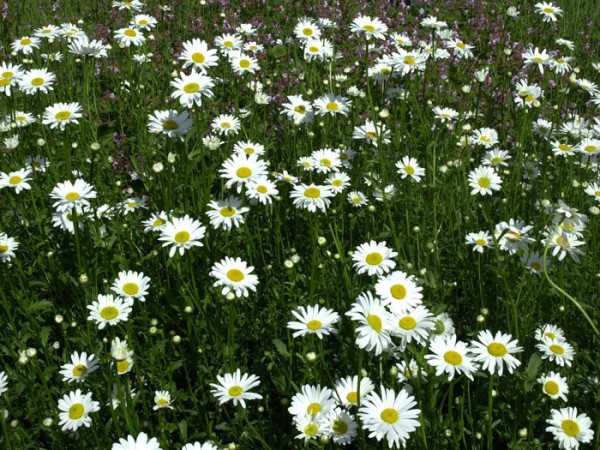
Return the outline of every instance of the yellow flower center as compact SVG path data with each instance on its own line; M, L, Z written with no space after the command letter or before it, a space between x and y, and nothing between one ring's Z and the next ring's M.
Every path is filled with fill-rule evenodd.
M331 161L329 159L323 158L325 159L321 159L320 162L323 165L327 167L331 166Z
M455 44L457 45L456 46L461 49L464 50L465 50L466 47L464 43L460 42L459 42Z
M405 316L407 317L403 317L399 322L399 326L403 329L406 330L410 330L415 328L417 324L417 323L414 318L413 318L409 316Z
M198 91L200 87L198 83L189 83L183 87L184 92L188 93L194 93Z
M393 298L397 300L402 300L406 297L407 293L405 286L398 284L394 285L390 288L390 292Z
M321 411L321 406L320 404L315 402L316 403L311 403L307 408L307 413L311 414L313 417Z
M314 331L319 329L322 327L322 323L318 320L312 320L307 323L307 328Z
M406 173L411 174L411 175L415 173L415 169L411 166L405 166L404 169Z
M500 157L495 157L491 159L490 162L495 165L499 164L502 160Z
M257 191L262 194L264 194L268 192L268 191L267 187L263 185L259 185L257 188Z
M403 63L407 65L413 65L416 63L415 58L409 55L404 57Z
M337 103L333 102L329 102L326 106L326 110L327 109L331 111L336 111L339 109L339 105Z
M383 260L383 258L381 254L376 252L372 252L374 253L371 253L366 256L366 263L372 266L375 265L379 265Z
M525 97L525 101L529 103L529 102L533 101L534 97L533 95L528 95Z
M129 361L127 360L121 360L123 361L118 361L116 364L117 370L119 373L123 373L127 371L130 365Z
M224 46L230 48L234 46L233 42L229 41L225 41L224 44Z
M547 381L544 386L544 391L550 395L556 395L559 391L559 387L557 383L553 381Z
M9 184L14 185L15 185L19 184L22 180L22 178L18 176L12 176L9 180Z
M162 123L163 129L171 131L173 130L177 130L179 128L179 124L174 120L171 119L167 120Z
M1 75L2 78L11 78L14 74L13 72L7 71L8 72L3 72Z
M29 45L32 43L31 39L27 38L20 40L20 44L24 46Z
M380 416L383 421L389 424L393 424L397 422L399 418L399 414L398 414L397 410L396 410L392 408L386 408L381 412L381 416Z
M342 185L342 181L340 180L334 180L332 183L332 185L338 187Z
M227 278L232 281L236 283L242 281L245 277L243 272L237 269L230 269L227 273Z
M31 84L34 86L39 86L43 84L44 83L44 79L39 77L37 77L31 80Z
M532 262L530 265L532 269L536 270L534 271L539 271L541 268L541 264L537 262Z
M83 404L79 403L74 403L69 409L69 417L70 419L75 420L80 419L83 415L85 411Z
M455 366L461 364L463 359L461 355L458 352L450 350L451 351L447 351L444 355L444 360L448 363Z
M224 217L231 217L236 214L236 209L232 207L228 206L227 206L220 209L220 214Z
M3 78L1 79L0 80L0 87L4 87L9 85L11 82L9 78Z
M69 192L71 193L67 193L65 197L68 200L72 200L70 201L76 200L80 198L80 194L76 192Z
M556 337L557 336L553 333L551 332L547 332L543 335L546 337L549 337L551 339L555 339Z
M138 22L140 25L144 25L148 24L148 21L144 19L143 19Z
M78 365L73 368L72 372L74 376L80 377L86 374L88 369L87 368L85 365Z
M357 403L358 397L358 396L357 392L351 392L349 393L348 393L346 398L348 402L355 403Z
M176 233L174 237L175 241L179 243L183 243L187 242L190 238L190 236L189 232L185 231L181 231L177 233Z
M138 293L139 292L139 288L137 284L133 283L129 282L131 283L127 283L123 286L123 290L126 294L130 295L134 295Z
M226 129L230 129L232 127L230 123L228 122L222 122L221 124L221 128Z
M306 190L304 194L306 198L311 198L315 199L320 197L320 190L314 187L311 187Z
M342 420L339 420L335 421L332 428L333 428L334 433L338 434L336 435L341 435L345 434L348 430L348 425Z
M318 431L317 425L311 424L305 428L304 433L309 436L311 436L315 435Z
M251 176L252 174L252 170L249 168L245 167L241 167L236 171L236 175L240 178L247 178Z
M306 113L306 109L303 105L299 105L294 108L294 111L300 113L300 114L304 114Z
M309 36L313 35L313 31L312 29L307 27L302 30L302 32L305 36Z
M565 353L565 351L563 347L559 345L554 344L549 347L552 352L556 354L561 355Z
M232 386L232 387L228 389L228 394L231 396L236 397L242 394L243 390L240 386Z
M239 61L241 62L239 63L240 67L245 68L251 67L250 66L251 64L249 60L244 59Z
M372 25L364 25L363 28L365 30L368 32L373 33L375 31L375 27Z
M111 320L117 317L118 313L119 313L118 309L112 306L107 306L102 309L100 313L101 317L106 320Z
M569 419L568 420L564 420L561 425L561 427L565 434L570 437L574 437L578 435L580 431L579 425L574 421Z
M204 62L205 60L205 58L203 54L197 52L193 54L192 55L191 57L194 62L200 64Z
M589 145L585 147L584 146L584 150L589 153L594 152L597 150L597 147L593 145Z
M124 31L124 34L129 37L133 37L137 36L137 35L136 31L132 29L129 29Z
M484 239L477 239L476 242L477 245L482 246L486 245L487 241Z
M312 47L309 47L309 51L314 53L318 53L319 52L319 48L314 46L310 46Z
M366 136L371 137L369 138L373 138L377 137L377 133L374 131L368 131L370 132L366 132Z
M379 334L382 330L383 326L382 321L380 317L375 315L368 315L367 317L367 321L372 328Z
M566 61L563 59L558 59L555 61L559 64L562 64Z
M8 245L0 244L0 254L6 253L8 250L9 249Z
M487 177L480 177L478 181L478 185L483 188L486 188L490 186L491 182L489 178Z
M156 219L153 223L153 226L158 227L159 227L165 224L165 222L164 220L159 218L160 219Z
M560 150L565 151L570 151L572 147L566 144L560 144L559 147Z
M71 112L67 111L61 111L56 114L55 117L58 120L64 121L68 119L71 115Z
M506 355L507 351L506 347L502 343L498 343L494 342L494 343L489 344L487 349L488 349L489 354L495 357L502 357Z
M544 8L544 10L543 10L545 13L552 14L554 13L554 9L550 8L546 7L548 8Z

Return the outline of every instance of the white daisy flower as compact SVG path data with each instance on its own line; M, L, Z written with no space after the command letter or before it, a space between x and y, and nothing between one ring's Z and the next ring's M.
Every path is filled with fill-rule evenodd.
M253 272L255 267L249 266L239 257L235 259L230 257L226 257L220 261L214 264L209 275L217 279L213 284L214 287L223 286L221 293L225 296L230 292L234 293L236 297L249 297L249 291L255 292L258 284L258 278Z
M255 375L251 375L244 373L243 376L238 368L233 374L226 374L223 376L217 375L218 384L210 383L211 388L211 393L219 400L219 404L223 404L231 400L236 407L239 402L243 408L246 408L245 400L250 400L263 399L262 395L249 391L260 385L260 379Z

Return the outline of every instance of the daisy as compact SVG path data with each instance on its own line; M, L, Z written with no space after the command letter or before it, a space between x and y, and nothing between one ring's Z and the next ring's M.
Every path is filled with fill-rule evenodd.
M76 179L74 183L67 181L60 183L51 191L50 196L52 199L56 200L53 206L59 212L69 212L74 208L79 208L88 207L90 204L88 200L91 199L96 198L97 194L94 190L92 186L81 179Z
M542 384L542 389L544 393L554 400L559 398L566 402L567 402L567 396L566 396L569 392L568 384L567 383L567 379L563 377L558 373L552 371L547 374L543 374L540 378L536 379L538 383Z
M534 50L529 49L522 53L522 57L525 61L524 62L524 68L534 65L536 64L542 75L544 72L544 66L549 64L550 60L550 56L548 54L545 50L540 51L536 46Z
M468 59L473 57L473 53L471 50L476 47L468 44L465 44L462 40L458 39L454 39L452 40L446 41L446 47L454 50L454 56L458 59Z
M423 71L425 68L427 60L427 56L426 52L411 50L408 51L400 47L397 52L392 53L392 59L394 71L402 75L407 75L417 71ZM392 94L394 98L404 99L408 98L409 92L398 88L397 89L388 94L388 95Z
M257 59L251 56L240 54L231 59L230 62L232 68L235 73L239 75L244 75L245 73L249 73L253 74L260 69Z
M445 338L455 334L455 330L454 323L450 316L444 312L439 314L435 318L434 327L431 331L431 336L440 336Z
M342 406L347 407L358 404L359 395L361 400L376 388L369 377L362 377L360 380L360 390L359 385L358 376L349 376L344 378L340 379L335 382L335 401Z
M11 49L16 52L22 51L24 55L32 54L34 50L39 48L41 42L39 38L30 36L27 36L16 39L11 45Z
M369 40L372 38L381 39L385 39L385 33L387 33L388 29L387 25L385 24L379 19L377 17L373 18L366 16L360 15L354 19L351 25L351 32L359 34L364 33L366 39Z
M401 347L405 348L406 345L414 341L418 345L423 345L426 341L430 331L434 326L433 316L429 310L422 305L402 312L396 312L393 319L396 325L390 332L392 336L400 337L402 341Z
M300 433L294 437L297 439L304 439L305 446L309 440L318 438L322 436L327 436L331 434L330 421L326 414L320 414L316 416L309 414L302 414L294 417L294 424Z
M401 47L408 47L412 46L412 39L405 34L402 34L395 32L390 35L390 38L396 46Z
M141 46L146 40L145 36L138 30L134 28L122 28L115 31L115 40L120 44L126 47L135 46Z
M342 114L347 117L349 108L351 106L351 102L346 98L342 96L336 96L332 94L326 94L323 96L318 98L313 102L313 106L316 111L316 115L322 115L329 114L333 116L337 114Z
M484 252L485 248L491 248L493 243L492 237L489 232L485 231L478 231L480 232L470 233L466 237L466 243L469 245L474 245L473 250L480 253Z
M575 58L569 57L564 56L556 59L551 59L549 64L551 69L555 72L560 75L566 73L572 69L569 63Z
M326 59L331 58L333 54L333 47L330 41L326 39L310 39L305 42L304 51L304 56L305 60L310 61L317 60L322 61Z
M508 160L512 159L507 151L495 149L487 152L481 160L481 164L485 166L499 167L500 166L508 166Z
M236 153L226 160L219 171L221 173L221 177L227 180L225 185L229 188L235 185L237 193L240 193L243 187L266 175L267 171L267 167L264 161L259 159L258 155L254 154Z
M299 208L306 209L311 212L314 212L318 209L325 212L330 203L330 197L334 196L332 189L328 186L322 186L313 184L309 185L303 184L294 185L294 188L290 195L293 200L294 205Z
M295 416L300 416L309 415L313 417L318 416L324 416L334 409L336 405L332 390L326 387L317 386L303 385L300 393L295 394L292 399L288 412Z
M408 156L404 156L402 160L396 163L397 171L400 174L402 179L409 177L415 181L420 182L426 171L421 167L419 165L417 160Z
M69 52L75 55L85 57L92 57L97 59L106 58L108 55L107 51L107 47L99 40L89 40L88 36L82 36L71 40L69 44Z
M213 131L222 135L236 135L239 131L241 127L240 120L233 116L228 114L222 114L214 119L211 124Z
M187 41L183 43L184 50L179 58L181 60L185 61L183 67L184 69L191 66L195 69L200 70L204 75L207 71L207 68L213 67L218 65L218 59L217 50L211 49L208 48L208 44L204 41L199 39L194 39L191 41Z
M599 184L594 182L595 183L591 183L585 188L584 192L595 199L595 200L600 201L600 186Z
M159 111L155 110L153 115L148 115L149 122L148 127L151 133L161 133L165 134L169 137L177 137L182 141L184 140L184 136L193 124L193 122L187 111L183 111L181 114L174 110Z
M396 262L391 260L399 254L388 247L385 241L378 243L372 240L368 243L364 243L358 246L351 257L355 261L353 265L356 269L359 275L365 272L369 275L382 275L390 271L396 266Z
M298 330L293 333L293 337L304 336L308 334L314 334L320 339L330 334L335 334L339 331L333 325L340 321L340 317L338 313L330 309L325 308L321 308L317 305L307 307L299 306L297 311L292 311L292 314L300 321L292 321L288 322L287 327L293 330Z
M542 241L543 246L549 245L549 248L552 249L552 256L557 256L559 261L563 260L567 254L576 262L580 262L579 256L585 255L585 252L577 247L584 245L586 242L578 240L576 235L567 231L561 230L560 232L556 232L553 230L547 230L543 233L545 237Z
M237 228L245 222L244 216L250 209L246 207L242 207L241 199L231 196L227 199L222 201L212 201L206 206L210 209L205 213L209 216L210 222L216 229L223 228L228 231L234 227Z
M488 148L494 147L498 142L498 135L497 131L491 128L482 128L474 131L471 138L475 144L478 144Z
M472 361L467 344L457 340L457 336L454 334L449 337L434 336L430 342L430 351L433 353L425 355L425 359L430 365L436 369L437 376L447 372L449 381L453 379L455 375L465 374L469 379L473 381L473 377L472 373L477 372L478 365Z
M322 173L328 173L332 171L336 171L341 165L341 161L338 153L333 150L329 148L319 149L315 151L311 154L311 158L315 161L314 167L317 172Z
M35 31L34 36L41 38L48 38L55 37L59 36L60 32L60 28L54 25L47 25L47 26L40 28Z
M471 195L479 194L482 195L492 195L493 191L499 191L501 188L502 180L493 168L485 166L480 166L469 173L468 179L470 187L472 188Z
M256 287L258 284L258 278L253 272L255 267L249 266L239 257L235 259L230 257L224 257L221 261L214 264L208 276L218 279L213 284L214 287L223 286L221 293L225 296L230 292L234 293L236 297L249 297L249 291L256 292Z
M139 14L135 16L130 25L139 29L147 30L149 31L157 25L157 21L154 17L147 15L143 14Z
M0 65L0 92L3 92L5 95L10 96L12 87L17 85L24 73L20 65L14 65L3 61Z
M146 204L147 200L143 198L136 197L132 197L122 202L118 205L119 209L123 212L123 215L126 215L136 210L141 209L145 209L147 208Z
M257 143L253 143L249 141L238 141L233 148L234 153L244 153L248 155L253 155L260 156L264 154L265 150L263 145Z
M125 439L122 438L117 442L112 445L111 450L161 450L160 444L156 438L149 439L145 433L141 432L136 438L130 435ZM134 3L132 2L123 2L126 3Z
M579 448L580 443L587 443L592 441L594 433L591 427L592 423L589 417L584 413L577 415L577 408L571 407L551 410L551 418L546 420L549 425L546 430L554 435L554 440L559 442L559 448L564 449L574 449Z
M81 382L85 380L89 374L98 369L99 365L99 360L94 358L94 354L92 354L88 357L86 352L79 354L78 352L74 352L71 356L72 363L61 366L60 374L63 376L63 381L73 382L71 381Z
M124 1L120 1L116 0L118 1L113 1L112 6L113 8L117 8L120 10L126 10L139 11L143 8L143 3L139 0Z
M353 320L359 322L359 327L355 330L358 334L356 338L356 343L360 348L364 348L369 352L374 351L374 355L379 355L390 346L391 342L390 332L394 326L393 318L385 308L381 300L375 299L371 293L368 291L359 295L356 302L352 304L352 309L345 314Z
M302 18L296 25L294 29L294 33L297 38L305 41L311 38L318 39L321 35L321 31L312 19Z
M53 90L53 84L56 78L55 74L45 69L33 69L25 72L19 82L19 89L28 95L33 95L39 91L46 94L51 90Z
M542 20L545 22L557 22L557 16L562 16L562 9L555 5L551 3L545 2L540 2L535 4L536 12L542 15Z
M390 142L389 135L390 137L390 132L386 128L385 124L381 123L376 123L372 121L367 120L363 126L357 126L354 128L353 137L355 139L359 139L366 140L377 148L379 144L389 144Z
M350 185L350 177L346 173L342 172L335 172L328 177L326 181L330 185L333 192L335 194L343 192L344 189Z
M352 416L344 410L340 408L335 408L329 415L328 419L331 425L331 436L334 443L340 445L345 445L351 443L353 438L357 436L358 425Z
M552 362L556 362L561 367L565 365L571 367L573 358L575 353L572 346L563 339L557 338L544 337L540 343L535 345L542 353L542 359L547 359Z
M122 387L122 389L120 393L119 390L116 384L113 384L113 389L112 396L110 404L112 406L113 410L116 410L119 406L121 404L121 400L120 396L124 394L124 397L127 398L127 392L125 391L125 387ZM134 389L130 389L128 393L131 399L135 398L135 391Z
M72 103L56 103L51 106L49 106L44 110L42 123L45 125L50 125L51 130L57 127L64 131L67 124L72 123L79 124L78 119L82 117L82 109L80 104L76 102Z
M60 420L59 425L62 425L62 431L74 431L83 426L89 428L92 420L89 416L89 414L100 410L99 402L93 401L91 392L83 395L79 389L65 395L58 401L59 416Z
M111 290L121 297L127 299L138 299L143 302L145 301L145 296L148 292L150 278L146 276L141 272L135 272L131 271L120 271L117 278L112 285Z
M98 294L98 300L87 306L87 309L91 311L88 320L96 321L99 329L104 329L106 325L115 325L123 321L127 321L132 310L133 302L130 298L114 298L112 294L104 295Z
M376 295L382 299L383 303L394 313L401 313L412 309L421 304L423 296L422 293L422 287L418 286L413 275L409 276L405 273L401 271L394 271L389 274L380 277L375 285Z
M251 199L255 199L259 201L263 204L271 204L273 198L277 196L279 192L275 184L265 176L256 179L253 183L247 185L246 195Z
M66 23L61 25L60 31L61 35L66 37L69 41L74 39L78 39L86 35L78 26L71 23Z
M167 408L169 409L173 409L173 406L171 404L171 394L167 391L156 391L155 393L153 410L155 411L159 409Z
M398 371L396 378L399 383L404 383L408 381L416 378L427 379L427 373L419 367L418 363L415 359L411 359L407 364L406 360L396 364Z
M287 97L289 103L283 103L282 106L283 109L281 113L287 115L290 120L300 123L311 123L314 119L313 109L311 103L303 99L301 95L292 95Z
M533 238L529 237L528 232L534 227L530 225L524 225L524 221L516 221L511 218L508 223L506 222L502 222L495 227L495 238L499 248L502 250L508 251L511 255L517 253L518 250L529 251L529 244L535 242Z
M7 385L7 381L8 379L5 372L3 371L4 372L0 372L0 395L4 394L8 390Z
M188 108L192 108L194 105L198 106L202 106L202 97L212 98L214 94L211 88L215 87L212 78L193 72L189 75L182 73L179 74L179 78L177 78L170 83L176 90L171 94L173 98L179 99L181 105Z
M260 385L260 379L255 375L249 375L245 373L242 375L239 368L233 374L226 374L223 376L217 375L218 384L210 383L211 388L211 393L219 400L219 404L223 404L232 399L235 407L239 402L243 408L246 408L245 400L250 400L263 399L262 395L248 391Z
M189 443L183 446L181 450L218 450L218 447L208 442L203 443L197 442L193 442L195 443Z
M68 209L64 211L58 211L52 215L52 220L53 226L59 228L64 231L74 234L75 232L75 221L77 221L79 230L83 230L85 227L84 223L85 219L84 210L80 207L73 207L75 208ZM73 214L73 209L75 210L75 214Z
M517 369L522 363L512 355L523 351L522 347L517 346L517 340L512 340L512 335L499 332L498 331L494 337L489 330L484 330L479 332L477 340L471 343L471 351L474 355L474 361L483 362L481 370L488 370L492 376L497 372L499 376L503 376L504 366L505 364L508 371L511 375L516 367Z
M31 185L27 182L32 180L30 179L31 171L30 169L20 169L20 170L8 173L0 172L0 189L7 187L13 188L18 195L22 190L31 190Z
M173 257L178 249L180 256L183 256L184 252L194 246L203 247L201 240L205 234L206 228L198 221L191 218L187 215L182 218L174 218L166 224L162 231L158 241L163 241L163 247L172 246L169 253L169 257Z
M231 51L237 50L241 50L243 42L240 36L236 34L223 34L225 35L218 36L215 40L215 44L223 54L227 54Z
M369 202L368 201L365 195L362 193L358 191L353 191L349 193L348 192L347 200L355 207L365 206L364 205Z
M577 150L585 155L596 155L600 153L600 139L584 138L580 142L577 146Z
M420 25L426 28L430 28L438 30L440 29L447 28L447 23L443 21L439 21L435 16L428 16L420 22Z
M459 118L458 112L453 109L449 108L441 108L437 106L433 108L434 115L435 113L435 118L439 120L443 123L456 120Z
M385 438L390 449L395 445L397 447L404 447L409 437L409 433L413 432L421 425L418 419L421 410L414 408L417 404L414 397L408 395L407 391L403 390L396 394L393 389L387 389L381 386L381 396L375 392L371 392L363 402L359 410L358 414L365 429L371 432L368 437L374 437L379 441Z

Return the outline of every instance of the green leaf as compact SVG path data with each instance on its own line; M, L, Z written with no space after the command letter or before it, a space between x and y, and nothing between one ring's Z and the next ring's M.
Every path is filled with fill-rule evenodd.
M290 355L284 343L279 339L274 339L273 342L276 347L277 351L283 356L285 357L289 357Z

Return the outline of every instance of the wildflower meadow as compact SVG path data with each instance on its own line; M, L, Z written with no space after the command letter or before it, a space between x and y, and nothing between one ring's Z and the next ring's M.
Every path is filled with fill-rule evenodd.
M600 448L600 240L600 43L598 2L486 0L374 1L170 0L94 1L4 0L0 7L0 449L220 450L225 449L553 449Z

